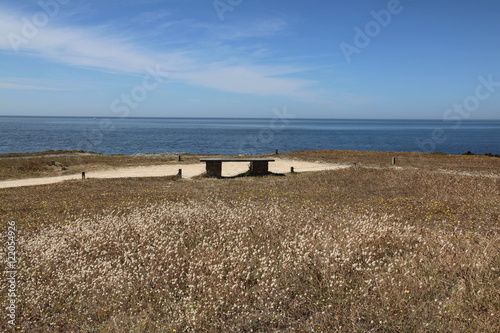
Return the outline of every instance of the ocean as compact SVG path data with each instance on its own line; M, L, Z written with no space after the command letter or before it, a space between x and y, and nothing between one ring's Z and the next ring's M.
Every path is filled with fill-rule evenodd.
M215 154L233 155L274 153L276 148L281 152L301 150L323 149L377 151L395 151L440 152L452 154L462 154L468 151L478 154L492 153L500 155L500 120L445 122L437 120L359 120L337 119L295 119L275 118L271 119L205 118L103 118L81 117L32 117L0 116L0 154L9 153L34 152L50 150L84 150L107 154L174 153Z

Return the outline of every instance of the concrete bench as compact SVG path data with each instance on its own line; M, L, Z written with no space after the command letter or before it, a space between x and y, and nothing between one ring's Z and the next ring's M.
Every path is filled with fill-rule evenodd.
M269 173L268 168L268 163L276 161L274 159L262 158L208 158L199 160L206 163L206 171L208 176L211 177L222 178L222 162L250 162L250 175L255 176L265 175Z

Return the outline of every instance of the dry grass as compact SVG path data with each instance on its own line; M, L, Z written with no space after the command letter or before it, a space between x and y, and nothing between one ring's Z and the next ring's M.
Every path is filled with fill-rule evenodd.
M0 189L0 212L4 220L14 220L26 231L36 231L50 224L64 225L68 219L105 213L111 209L119 210L126 214L133 207L166 202L184 202L188 200L204 201L209 199L221 201L249 199L260 202L266 202L272 197L286 204L300 207L313 204L318 207L327 208L335 204L349 207L352 212L363 214L368 211L382 215L390 214L405 224L451 230L457 228L486 234L498 232L500 227L499 179L491 178L441 174L414 171L351 168L340 170L291 175L284 177L244 178L218 181L200 178L192 181L174 181L175 177L77 180L43 186Z
M169 178L151 178L74 181L51 185L0 190L0 205L3 229L8 219L17 221L20 253L18 323L26 332L202 332L413 332L497 332L500 311L500 253L498 232L500 227L500 178L493 178L440 174L411 170L349 168L341 170L276 177L180 181ZM2 286L2 305L5 301L5 282ZM5 320L0 327L7 329Z

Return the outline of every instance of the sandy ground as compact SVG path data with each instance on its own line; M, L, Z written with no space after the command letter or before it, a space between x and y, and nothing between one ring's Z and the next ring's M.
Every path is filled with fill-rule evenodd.
M159 177L176 175L179 169L182 169L182 176L187 179L202 174L205 170L205 163L197 164L182 164L154 166L134 167L121 168L99 171L86 172L86 178L116 178L139 177ZM331 170L350 167L345 165L317 163L293 160L276 159L276 162L269 162L269 171L277 173L289 173L292 166L296 172L303 172L327 170ZM0 188L5 188L27 186L51 184L67 180L77 179L81 179L81 174L72 175L40 178L32 178L16 180L0 181ZM224 162L222 165L222 176L233 176L248 170L250 164L246 162Z

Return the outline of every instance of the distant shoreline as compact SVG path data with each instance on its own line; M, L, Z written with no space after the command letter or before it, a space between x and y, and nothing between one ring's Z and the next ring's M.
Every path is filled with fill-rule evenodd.
M244 155L206 154L199 154L184 152L145 153L125 154L108 154L91 151L77 150L45 150L47 151L26 152L20 153L16 152L0 154L0 158L21 157L33 157L60 156L76 154L91 155L117 156L142 157L169 157L182 155L187 156L201 157L206 156L242 156ZM463 155L478 156L484 156L500 158L500 154L493 153L477 154L471 151L467 151L461 154L456 154L440 152L433 152L429 153L425 152L405 151L398 152L396 151L386 151L364 150L346 150L324 149L319 150L317 149L306 149L287 152L278 152L278 155L283 154L291 154L303 151L306 152L313 152L317 151L336 152L381 153L403 154L408 153L422 154L459 156ZM253 155L256 156L262 156L277 155L270 153L268 154Z

